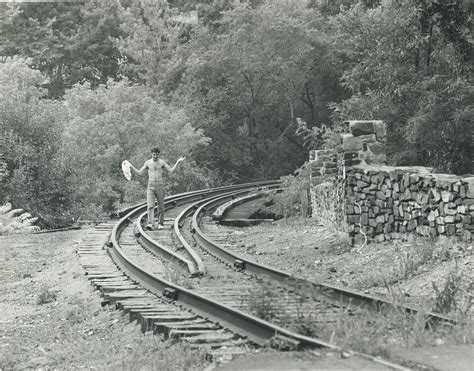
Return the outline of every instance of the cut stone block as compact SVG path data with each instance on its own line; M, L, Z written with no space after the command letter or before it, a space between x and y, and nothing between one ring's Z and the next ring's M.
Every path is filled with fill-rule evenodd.
M370 134L374 134L375 132L374 121L349 121L349 128L352 135L357 136Z
M375 134L370 134L366 135L361 135L357 137L364 143L367 143L368 145L376 142L376 138Z
M381 141L385 141L386 139L386 124L382 121L374 121L374 128L377 139L377 140Z
M468 198L474 198L474 177L469 177L462 179L467 183L467 187L466 196Z
M367 164L371 165L380 164L385 164L386 162L386 156L385 154L377 155L371 154L370 152L366 152L365 160Z
M382 143L378 142L374 142L376 143L368 144L368 149L375 155L385 155L386 151L386 145Z
M360 139L353 136L349 134L344 134L343 137L343 151L353 152L354 151L358 151L362 150L363 146L362 147L362 142Z

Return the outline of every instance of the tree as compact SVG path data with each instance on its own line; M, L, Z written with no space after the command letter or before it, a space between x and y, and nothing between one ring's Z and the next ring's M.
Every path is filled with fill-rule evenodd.
M66 89L76 83L88 81L94 86L105 82L110 78L119 78L119 69L121 65L127 62L127 58L121 55L117 48L113 45L111 38L118 38L126 36L119 24L118 11L122 9L118 2L112 0L104 1L92 0L84 3L66 2L0 4L0 32L3 36L0 40L0 56L23 56L31 59L31 67L40 70L48 77L47 88L49 97L56 98L61 98Z
M186 47L186 71L182 86L178 91L180 96L191 96L189 105L195 116L195 125L203 128L213 140L206 157L216 166L229 174L225 176L236 176L242 179L251 179L272 177L291 172L307 156L300 140L293 135L296 125L295 118L310 116L309 123L321 125L320 120L328 119L317 106L324 106L330 94L322 94L323 87L317 85L321 81L333 79L335 74L328 73L326 78L322 69L318 69L318 62L327 64L330 58L323 40L318 37L318 16L316 12L308 8L305 3L292 1L269 1L255 8L242 4L224 13L217 33L211 28L197 29L192 40ZM314 71L322 73L313 78ZM192 91L192 95L181 92Z
M179 11L169 7L167 1L163 0L152 2L141 0L132 3L130 7L121 9L121 17L122 27L128 36L120 39L115 39L115 44L123 54L129 56L130 60L125 69L139 78L142 83L153 88L162 96L167 94L176 88L183 72L182 61L174 55L178 47L187 40L187 36L183 38L183 29L187 28L186 24L181 23L176 20Z
M129 159L139 167L149 157L150 149L157 146L163 149L163 156L171 161L182 155L191 154L195 146L205 146L208 140L201 131L193 129L185 112L177 107L168 105L153 98L150 90L143 86L124 80L120 82L110 82L91 91L89 84L77 85L66 94L65 102L70 120L65 131L64 157L68 159L76 187L77 201L84 205L103 205L103 211L111 211L120 203L141 200L140 184L135 182L131 183L126 182L121 173L120 163L125 159ZM166 184L170 190L175 191L192 188L198 188L211 179L212 174L206 179L207 170L196 165L191 155L180 168L182 171L172 174L171 181Z
M444 2L404 0L383 2L377 7L369 9L359 4L343 11L332 19L334 42L346 62L342 83L353 92L352 97L334 106L336 122L340 122L346 119L384 119L388 124L388 144L392 160L396 164L412 164L434 166L440 171L461 173L472 172L472 163L464 157L472 152L472 145L469 140L458 140L468 137L472 130L472 92L470 88L473 76L472 65L466 62L466 55L472 54L472 42L467 35L470 20L461 1Z
M64 113L63 107L59 103L42 99L47 92L38 86L44 84L45 79L40 72L30 68L28 61L20 58L12 58L0 63L0 98L2 102L0 109L0 136L2 140L4 152L3 156L7 166L8 176L0 183L1 197L0 202L9 200L16 206L27 210L41 217L43 223L48 226L53 226L71 221L69 210L72 204L69 195L71 191L68 175L68 170L59 154L61 148Z

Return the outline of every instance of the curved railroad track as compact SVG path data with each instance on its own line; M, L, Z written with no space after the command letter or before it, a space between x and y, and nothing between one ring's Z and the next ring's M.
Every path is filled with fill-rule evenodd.
M151 330L167 338L189 342L193 346L206 347L212 356L242 354L255 347L270 345L283 349L298 349L323 347L342 352L341 348L317 338L305 336L291 330L290 324L302 316L317 321L333 321L340 310L351 312L374 306L389 305L387 302L355 292L313 282L292 276L287 273L243 259L232 251L234 246L222 243L225 238L214 222L229 208L236 204L257 198L264 191L276 190L280 184L275 181L224 187L172 196L166 199L165 230L145 231L143 227L146 214L146 204L125 211L118 223L103 225L87 237L79 251L88 275L94 285L102 291L105 304L114 304L129 314L131 320L138 320L144 331ZM279 293L277 301L273 300L267 308L260 306L257 299L267 291ZM357 355L394 369L404 369L403 367L368 355ZM434 320L449 320L432 313ZM272 322L266 320L270 310ZM410 312L416 309L406 308Z

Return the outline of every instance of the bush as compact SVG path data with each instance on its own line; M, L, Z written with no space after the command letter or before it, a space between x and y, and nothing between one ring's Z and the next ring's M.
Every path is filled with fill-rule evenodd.
M71 191L69 180L69 168L65 166L64 159L59 153L61 149L64 118L64 108L61 103L42 98L47 93L38 86L45 83L46 79L38 72L29 67L28 61L20 58L12 58L0 63L0 99L2 103L0 107L0 132L3 162L6 168L2 176L1 197L0 202L4 202L7 194L14 204L30 211L41 218L47 224L62 223L60 215L71 207L70 197Z
M300 216L309 216L309 200L310 168L307 162L300 168L295 171L295 175L286 176L281 178L282 186L283 191L274 195L273 198L274 204L272 207L275 213L285 217Z
M435 293L435 306L434 310L441 313L449 313L453 311L456 311L464 315L468 314L472 306L472 288L473 284L472 282L466 283L464 272L456 264L455 268L449 273L444 284L440 289L435 282L431 282Z
M37 304L40 305L46 304L50 302L52 302L56 300L57 296L55 292L45 287L43 287L40 293L37 298Z

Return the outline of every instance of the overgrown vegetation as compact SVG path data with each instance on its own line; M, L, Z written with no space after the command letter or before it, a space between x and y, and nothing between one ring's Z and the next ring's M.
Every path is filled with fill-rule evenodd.
M460 0L446 2L432 0L374 1L360 0L320 1L276 0L239 2L229 1L99 1L69 3L0 3L0 204L9 201L39 217L45 226L58 226L101 215L142 198L143 181L126 182L120 174L120 162L126 158L139 167L148 156L150 147L161 146L164 158L170 162L184 154L188 159L167 182L170 193L222 184L274 178L290 174L305 163L308 149L334 147L333 134L339 132L345 119L382 119L388 123L389 160L394 164L434 166L440 172L473 173L471 135L473 128L472 18L473 4ZM283 214L305 213L307 208L292 201L281 204ZM305 184L294 185L288 199L296 199ZM307 125L305 135L300 135L299 117ZM196 13L178 14L196 9Z
M281 301L282 293L275 290L268 290L253 294L249 300L259 310L258 315L262 318L284 324L296 332L306 336L317 337L340 346L390 359L392 356L390 350L394 348L407 348L439 345L472 344L474 339L471 309L472 305L473 283L470 265L458 264L458 260L467 263L466 257L470 254L470 245L446 238L435 240L421 238L410 242L401 243L383 253L389 263L381 262L379 256L370 257L374 252L374 248L367 257L360 256L359 260L367 263L368 269L363 269L362 265L346 265L341 261L350 260L354 253L359 257L359 253L353 250L344 252L345 256L341 260L337 259L341 252L329 248L323 252L321 258L333 254L342 267L337 267L337 271L360 270L349 274L354 274L352 282L359 289L365 290L375 285L381 286L373 295L382 297L392 304L374 308L340 308L336 313L329 311L325 314L310 314L303 304L307 300L295 301L296 316L289 318L283 318L277 307ZM301 297L318 298L318 294L313 288L303 286L295 282L292 291L300 293ZM431 322L428 315L431 311L441 313L455 320L456 324L445 322ZM341 272L341 281L334 278L330 280L340 286L347 275ZM417 313L411 313L404 310L406 306L418 309ZM419 293L415 296L408 288L411 287ZM373 269L374 263L378 266L377 270ZM328 266L320 268L326 270Z
M339 178L331 178L316 186L311 188L313 205L312 210L312 215L320 225L324 226L329 231L336 233L347 232L347 226L345 220L344 206L345 204L344 200L343 185Z
M165 269L164 274L164 278L168 281L174 284L187 288L192 289L194 285L186 270L176 263L170 261L162 260Z
M305 164L295 171L294 175L289 175L281 177L282 185L281 183L282 192L274 194L271 197L273 201L271 208L276 215L281 215L286 218L294 216L309 216L311 211L310 198L310 168L308 164Z
M435 292L435 301L434 310L440 313L446 313L457 312L466 315L470 312L473 302L473 294L474 282L469 282L469 279L464 271L456 264L455 268L450 272L446 278L444 285L439 288L435 281L431 283Z
M402 309L395 307L384 307L376 311L366 310L350 314L342 308L337 317L332 321L322 322L313 322L313 332L319 334L322 338L344 347L373 355L387 357L390 353L390 349L397 347L407 348L433 346L440 341L451 344L460 344L473 343L472 330L467 319L462 317L457 325L442 323L435 325L428 325L428 317L423 311L412 314L408 314Z
M275 318L278 312L278 307L275 295L275 287L272 283L262 282L257 289L253 290L246 295L249 297L244 299L249 302L249 308L250 312L260 318L265 320L270 321Z
M206 351L202 349L193 348L184 342L173 343L172 341L162 341L158 336L144 336L140 339L141 347L135 347L132 353L123 358L120 369L129 371L140 370L161 370L165 371L186 370L200 370L210 363L206 359Z
M297 318L277 319L284 322L285 326L302 335L321 338L323 340L342 347L372 355L390 358L390 350L394 348L402 348L423 347L444 344L470 344L474 341L470 308L471 304L466 305L466 291L463 296L457 295L462 289L463 283L459 280L453 279L451 271L443 293L436 291L436 307L442 303L449 312L450 317L456 320L456 324L430 321L428 314L431 310L430 303L425 303L425 307L414 313L407 312L404 308L407 304L403 293L393 286L386 285L392 304L374 308L365 308L351 309L347 307L341 306L336 313L329 311L325 314L320 313L316 316L296 307L298 314ZM259 310L256 314L261 318L271 321L275 321L277 312L275 308L267 304L279 302L279 293L265 291L265 297L254 297L254 304ZM298 291L304 296L314 297L314 289L310 288L306 291L303 287L298 287Z
M395 241L393 253L386 258L393 262L390 268L384 271L372 271L359 279L357 284L359 288L364 289L375 286L381 286L390 285L404 279L408 279L427 271L432 267L443 262L450 261L456 262L457 255L468 248L469 244L465 242L459 242L452 239L444 238L433 239L429 237L414 238L411 242L406 242ZM456 266L457 272L462 275L463 267Z
M46 304L55 301L57 297L57 294L53 290L46 287L43 287L37 297L37 304L40 305Z

